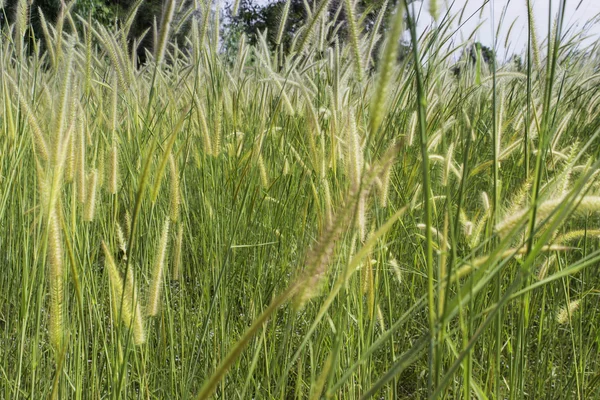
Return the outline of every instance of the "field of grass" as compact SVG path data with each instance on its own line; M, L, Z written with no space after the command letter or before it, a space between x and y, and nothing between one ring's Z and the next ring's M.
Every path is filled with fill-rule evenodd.
M417 38L413 6L384 7L374 28L366 32L351 0L315 2L305 25L288 48L269 48L264 34L253 47L242 38L235 55L220 52L218 15L207 12L203 2L183 40L180 2L169 1L154 33L155 46L145 63L138 63L126 38L131 19L107 28L63 10L57 21L42 21L44 37L32 38L28 20L37 11L20 0L14 25L2 28L0 49L0 399L305 399L411 398L482 399L600 398L599 225L598 145L600 130L599 47L580 48L582 33L566 32L560 14L550 33L529 30L530 47L521 66L511 62L488 65L476 50L473 59L458 57L472 42L449 44L461 14L440 14L432 28ZM410 38L410 52L398 62L399 37ZM341 35L335 17L347 14L347 35ZM285 8L279 31L266 33L280 39L286 23ZM385 32L378 24L389 17Z

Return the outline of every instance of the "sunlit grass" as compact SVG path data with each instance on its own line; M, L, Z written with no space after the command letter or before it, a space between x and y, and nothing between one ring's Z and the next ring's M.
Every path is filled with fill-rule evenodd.
M191 26L184 42L175 40L179 5L169 0L156 32L156 48L139 66L126 39L131 19L119 27L104 27L65 11L44 25L45 38L33 38L27 25L33 9L21 0L15 26L3 28L0 49L0 248L0 397L5 398L322 398L540 398L560 396L584 399L600 396L597 341L600 321L596 311L600 195L597 181L600 92L598 47L579 48L580 36L564 36L560 13L550 39L540 44L533 30L523 69L511 61L488 65L478 50L456 62L454 58L473 43L447 47L456 15L432 6L438 22L418 38L414 22L417 10L406 1L379 11L381 18L391 18L388 31L362 31L361 12L352 1L316 3L306 25L287 49L281 39L286 19L281 20L276 49L270 49L263 34L254 48L243 40L230 62L219 52L219 19L205 11L190 15ZM349 15L349 38L338 35L335 7ZM406 27L410 34L410 51L399 61L398 43Z

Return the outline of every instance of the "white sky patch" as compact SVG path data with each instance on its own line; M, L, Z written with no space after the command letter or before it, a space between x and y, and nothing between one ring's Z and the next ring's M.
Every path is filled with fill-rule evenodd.
M472 40L478 41L489 47L494 45L494 35L498 34L496 41L496 51L499 59L506 59L515 54L524 54L527 43L527 17L526 0L454 0L438 0L441 16L452 3L451 13L460 14L464 7L463 20L464 24L458 29L458 17L454 25L458 30L453 39L453 46L457 46L467 40L475 30L479 26ZM563 33L570 29L573 33L580 32L585 28L586 39L579 45L586 47L600 40L600 21L584 26L589 21L600 16L600 0L566 0L566 8L563 29ZM554 19L558 10L559 0L532 0L537 36L540 46L544 44L548 35L549 17L549 10L552 9L552 19ZM432 22L428 13L429 5L429 0L418 0L413 3L416 9L422 8L418 22L418 30L421 34ZM264 5L273 0L254 0L259 4ZM509 27L515 22L507 38Z
M464 23L453 38L454 47L467 40L473 32L478 29L472 39L490 47L494 46L494 38L497 34L496 45L497 55L502 59L506 59L514 54L522 54L526 49L528 36L527 29L527 15L526 0L456 0L451 7L451 12L455 14L461 13L464 7L463 19ZM584 47L591 45L600 39L600 23L597 18L600 13L600 0L567 0L566 4L563 30L563 34L569 30L567 37L584 30L586 38L579 44ZM550 10L552 10L552 25L558 11L559 0L533 0L532 5L537 38L540 46L544 44L548 34ZM418 32L423 32L432 21L428 13L429 0L424 0L414 3L417 10L422 6L421 12L418 22ZM448 0L437 0L440 8L440 15L447 10L452 1ZM596 18L596 23L586 25L592 18ZM458 17L453 26L458 27Z

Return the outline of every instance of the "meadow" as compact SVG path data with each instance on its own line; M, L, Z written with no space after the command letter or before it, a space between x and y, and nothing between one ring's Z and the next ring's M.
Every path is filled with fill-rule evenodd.
M445 399L600 398L599 213L600 55L598 45L582 46L585 31L570 31L562 19L567 2L562 0L549 32L536 32L532 8L529 13L528 49L519 60L486 60L472 37L459 44L453 35L457 25L471 16L432 7L422 10L406 1L386 3L369 29L362 25L363 15L351 0L307 2L306 24L287 44L283 40L289 6L283 7L278 31L260 33L254 46L242 34L234 51L223 52L220 13L210 13L212 2L197 2L195 11L174 0L167 0L143 63L135 54L141 42L128 36L137 8L115 26L103 26L63 5L57 21L46 21L27 0L18 0L14 23L1 29L0 52L0 399L368 399ZM430 13L435 22L421 35L415 27L416 12ZM32 14L41 19L43 37L34 37L29 25Z

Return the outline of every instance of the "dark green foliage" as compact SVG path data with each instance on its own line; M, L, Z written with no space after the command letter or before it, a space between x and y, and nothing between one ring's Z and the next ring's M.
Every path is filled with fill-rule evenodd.
M134 2L130 0L104 1L97 0L77 0L72 7L73 14L80 15L84 17L91 15L93 19L104 25L109 25L117 18L123 14L128 8L129 4ZM61 8L62 0L35 0L30 7L29 13L30 23L36 38L40 38L43 34L41 29L39 11L43 13L47 21L54 23L59 15ZM10 23L14 22L17 0L7 0L3 11L5 22ZM157 0L151 0L150 2L157 2Z
M255 44L257 40L257 33L267 30L268 34L269 44L274 45L275 37L285 1L283 0L276 1L264 6L257 5L255 1L249 0L240 0L237 15L233 16L233 5L229 3L226 7L226 14L228 22L226 29L226 34L246 34L250 44ZM302 25L306 18L306 14L302 1L293 0L291 4L286 25L285 35L282 39L284 45L288 44L294 34Z
M469 56L473 64L476 62L477 55L477 51L481 51L480 52L482 59L486 64L491 66L495 60L495 54L494 50L484 45L479 42L475 42L473 46L470 47L469 52Z
M228 18L227 33L236 32L242 32L246 34L251 44L255 44L257 39L257 32L268 31L268 43L271 47L275 47L275 37L286 0L275 0L264 6L257 5L254 0L240 0L237 16L233 16L233 4L229 4L226 8L226 14ZM292 0L282 41L285 48L287 48L294 35L307 21L307 13L303 0ZM379 11L385 0L359 0L356 5L358 14L363 18L359 21L364 32L368 32L372 30ZM332 0L327 10L330 21L334 18L340 8L342 9L337 18L336 24L341 24L342 37L346 37L346 17L342 7L343 0ZM387 5L391 11L398 0L390 0ZM312 7L315 2L309 1L308 4ZM388 19L384 19L384 30Z
M456 77L461 76L462 66L464 64L468 64L475 66L477 62L478 54L482 62L490 68L493 66L496 61L496 58L494 50L484 45L479 42L475 42L475 43L467 48L462 54L461 59L464 62L458 64L452 68L452 71ZM518 68L522 68L521 61L522 59L518 58L514 60Z
M87 20L91 15L91 19L104 26L110 26L125 18L136 2L135 0L77 0L72 7L72 15L78 15ZM152 41L151 28L155 18L159 22L163 4L163 0L144 0L138 11L129 33L129 38L137 38L147 32L138 50L138 54L143 60L145 48L152 50ZM29 11L29 21L34 39L39 39L43 37L43 33L41 25L39 12L41 11L48 22L54 24L58 17L61 9L61 0L35 0ZM0 12L0 25L14 23L17 0L7 0L4 7Z

